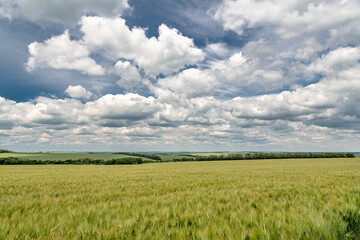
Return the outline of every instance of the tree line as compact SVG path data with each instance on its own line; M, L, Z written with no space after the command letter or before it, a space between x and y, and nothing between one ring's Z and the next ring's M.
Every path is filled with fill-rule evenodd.
M244 160L267 159L279 159L302 158L353 158L356 156L352 153L302 153L257 153L237 154L221 155L199 156L193 156L193 158L184 157L182 158L176 158L173 160L174 162L185 161L210 161L233 160Z
M113 154L121 154L130 156L134 156L143 157L159 161L162 161L161 157L156 155L154 155L143 153L139 153L123 152L118 152Z
M189 157L177 158L173 159L174 162L195 161L212 161L235 160L245 160L268 159L279 159L302 158L353 158L356 156L352 153L250 153L245 154L240 154L218 155L202 156L190 155L193 157ZM106 160L85 158L80 159L56 160L34 160L26 159L15 157L7 157L5 158L0 158L0 165L35 165L58 164L88 165L112 165L135 164L140 164L150 162L150 160L144 160L141 158L131 158L133 157L126 158ZM139 153L135 153L131 156L138 156L134 154L143 155L148 155L154 157L159 157L155 159L161 161L160 156Z
M12 153L14 152L6 149L0 149L0 153Z
M14 157L8 157L6 158L0 158L0 165L36 165L57 164L62 164L83 165L123 165L140 164L144 163L143 159L141 158L125 158L119 159L105 160L95 159L85 158L73 160L74 159L62 160L33 160L25 159Z

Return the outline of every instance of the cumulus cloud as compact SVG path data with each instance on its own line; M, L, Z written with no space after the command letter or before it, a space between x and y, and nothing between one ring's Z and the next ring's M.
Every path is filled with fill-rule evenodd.
M128 61L119 61L114 65L113 72L120 77L120 80L116 83L120 86L125 88L126 89L133 89L142 85L143 81L138 69L134 66Z
M124 95L122 94L114 95L108 94L100 98L93 102L87 102L84 107L84 114L94 119L102 121L103 120L107 121L110 120L116 121L117 120L122 120L137 121L146 119L154 115L160 109L160 105L157 102L155 98L151 97L144 97L137 94L129 93Z
M69 99L65 100L61 99L52 99L44 97L39 97L33 101L27 102L16 102L4 99L0 99L0 119L7 119L13 121L13 127L20 126L27 128L31 128L39 126L45 126L49 128L59 129L64 128L69 128L71 124L76 124L78 121L78 116L82 109L81 104L78 100Z
M175 72L188 65L192 65L201 62L204 58L204 53L194 45L193 40L184 36L176 29L167 27L165 24L159 25L159 36L148 38L145 33L144 29L137 27L131 29L125 24L125 20L121 18L87 17L83 17L81 21L81 30L84 35L83 39L85 43L92 52L104 51L106 55L111 59L115 59L123 58L134 61L140 68L144 69L145 73L151 76L155 76L161 73L165 75Z
M89 57L90 52L89 52L84 44L79 41L70 40L70 36L67 30L63 35L53 37L47 40L43 43L35 42L31 43L28 47L30 56L26 64L26 69L30 72L37 69L50 68L58 69L75 70L81 71L82 73L92 75L103 75L105 71L102 66L98 65L93 59Z
M215 79L211 72L207 71L202 71L198 69L191 68L183 71L177 75L165 78L158 80L158 85L163 89L168 89L178 94L182 94L188 98L193 98L200 97L209 96L213 94L216 83ZM161 90L157 92L161 95Z
M278 94L264 95L255 97L245 98L237 97L231 100L224 102L224 108L231 112L231 115L238 119L254 119L266 121L279 120L296 121L311 125L324 126L332 128L339 128L352 129L360 129L355 125L360 122L359 108L355 104L360 98L354 93L360 91L359 79L351 79L343 78L341 79L325 79L320 82L303 88L299 88L294 91L285 91Z
M269 91L280 88L284 85L284 78L283 73L280 68L276 67L272 68L261 63L260 58L251 58L244 56L242 52L234 54L225 60L213 62L211 65L211 69L212 69L215 75L216 73L225 85L227 81L227 87L229 83L234 87L238 86L241 87L247 87L251 86L261 91Z
M230 59L216 64L223 67L221 73L231 79L245 79L240 84L256 83L247 86L251 86L250 92L262 87L271 91L291 88L299 84L307 85L303 82L312 82L321 80L320 76L326 71L330 71L331 67L324 65L325 61L329 61L329 65L333 61L344 61L341 56L349 54L359 46L360 33L357 27L360 23L360 3L354 0L344 1L290 1L286 2L274 0L257 1L253 0L237 1L225 0L219 5L213 17L223 24L224 28L235 32L246 37L249 29L258 33L257 40L247 42L241 50L242 54L247 60L236 67L232 67ZM332 52L334 60L330 60L331 56L326 53ZM337 62L333 72L337 72L336 67L341 67ZM256 94L267 92L261 91Z
M31 128L44 127L52 129L71 129L80 127L86 123L88 126L95 125L101 126L107 123L123 121L127 124L134 124L142 120L148 119L161 110L161 106L154 97L144 97L137 94L133 94L129 93L124 95L121 94L115 95L108 94L94 101L89 101L83 104L80 100L74 99L55 99L43 97L39 97L32 101L19 103L0 97L0 119L4 128L5 124L4 120L13 122L12 126L8 125L7 128L19 126L27 127ZM70 86L69 91L75 94L81 94L84 89L80 86Z
M73 98L88 99L92 97L93 95L93 93L89 91L88 91L83 87L80 85L72 86L71 84L65 91L65 93L69 95L69 96Z
M105 0L101 1L93 0L67 0L59 2L55 0L50 0L46 1L40 0L0 0L0 17L9 19L20 18L36 22L44 22L48 21L74 25L77 23L80 17L88 13L96 14L100 16L115 16L123 13L123 11L129 8L128 0Z
M360 57L360 47L347 47L343 48L338 48L329 52L330 53L324 54L320 58L313 62L311 64L308 69L317 73L328 74L333 73L337 74L342 70L353 67L359 65Z
M84 103L75 99L55 99L40 97L32 101L20 103L0 97L0 134L13 136L20 142L28 141L30 136L47 138L60 143L66 141L92 142L97 143L117 140L131 144L136 139L144 139L147 143L172 144L178 143L195 144L217 144L233 142L232 144L262 144L286 144L290 140L297 144L316 143L338 139L345 139L351 135L355 136L359 132L360 120L359 95L360 87L358 78L354 78L360 71L359 67L344 70L337 79L332 78L323 80L317 83L291 91L252 97L238 97L228 100L220 100L210 96L187 99L174 92L170 91L174 96L170 99L147 97L136 94L130 94L106 95L96 100ZM32 130L31 135L27 135L26 140L21 138L19 134ZM72 139L66 138L70 135Z
M206 52L207 56L207 57L218 58L225 58L230 56L231 55L231 51L225 43L213 43L207 45L204 50Z
M132 88L140 82L140 76L134 64L149 77L155 77L160 74L164 75L168 75L188 66L194 65L203 61L205 56L202 50L196 47L192 39L184 36L176 29L167 27L165 24L159 25L159 36L148 38L145 33L145 29L135 27L131 29L125 24L125 20L119 17L111 18L92 16L84 16L80 23L81 27L81 31L84 35L82 39L78 41L71 40L67 30L62 35L53 37L41 43L37 42L33 42L28 46L30 55L25 68L29 71L39 68L47 68L77 70L90 75L101 75L105 74L104 68L96 63L89 55L92 54L97 54L112 61L117 61L113 71L121 77L119 84L126 88ZM126 59L125 61L118 59Z
M245 28L254 28L265 25L275 28L275 32L286 38L317 32L326 31L330 29L335 29L345 25L352 21L359 21L358 17L360 13L360 6L359 2L355 0L345 1L335 1L337 0L327 1L323 0L314 2L307 0L306 1L300 0L283 2L278 0L266 0L262 1L248 0L235 1L229 0L225 0L219 7L214 16L218 20L223 22L225 29L230 29L242 34Z

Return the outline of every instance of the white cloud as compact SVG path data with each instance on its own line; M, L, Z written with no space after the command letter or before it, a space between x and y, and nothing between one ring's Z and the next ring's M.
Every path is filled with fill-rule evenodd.
M39 97L32 101L19 103L0 97L0 128L4 129L5 127L10 129L19 126L37 129L37 128L54 129L73 129L84 125L91 126L101 126L105 125L109 126L118 127L120 123L134 125L140 121L152 118L155 114L161 110L162 105L153 97L144 97L137 94L130 93L123 95L122 94L114 95L108 94L94 101L89 101L83 104L80 100L74 99L54 99L43 97ZM77 94L86 89L77 86L69 88L71 92ZM8 120L12 122L12 126L7 124L2 120Z
M223 58L228 57L231 55L231 51L225 43L213 43L207 45L204 50L209 58L209 56L210 56L214 58Z
M332 128L351 128L360 129L356 126L360 121L360 109L356 103L360 98L356 93L360 90L359 79L357 79L343 77L338 79L331 78L329 79L324 79L318 83L307 86L303 88L299 88L294 91L284 91L278 94L265 95L247 98L238 97L224 102L224 109L231 112L231 115L239 119L256 119L269 122L273 120L296 121L311 125L324 126Z
M358 27L360 24L360 17L356 19L354 19L346 24L343 25L329 30L330 34L330 36L328 40L327 38L327 43L326 45L331 48L335 48L338 46L342 46L351 45L356 46L360 45L360 30Z
M43 43L35 42L31 43L28 47L30 56L26 65L26 69L30 72L36 69L51 68L57 69L76 70L80 71L85 74L94 75L103 75L105 72L102 66L98 65L93 59L89 57L89 52L86 47L82 42L70 40L69 34L66 30L62 35L53 37L47 40Z
M100 16L115 16L120 14L129 7L127 0L104 0L100 1L96 0L64 0L60 2L56 0L0 0L0 17L11 19L16 18L24 18L24 19L36 22L44 22L49 21L73 25L77 23L80 17L88 13L96 14Z
M223 83L231 83L234 87L234 84L246 87L251 86L259 88L263 91L269 90L273 90L281 87L284 83L284 77L282 71L278 68L265 68L269 66L261 63L259 58L250 58L243 55L241 51L238 53L234 54L229 58L225 60L221 61L213 62L211 67L215 74L221 79Z
M360 47L346 47L344 48L339 48L321 56L321 57L312 63L308 68L308 70L312 71L317 73L328 74L332 73L337 74L343 70L354 67L359 64L360 58Z
M61 99L52 99L44 97L39 97L33 101L16 103L16 102L3 99L0 98L0 119L7 119L13 121L13 127L20 126L30 128L42 127L49 128L60 129L64 128L68 129L74 124L78 124L78 117L82 109L82 105L80 101L73 99L69 99L65 100Z
M88 99L92 97L93 95L93 93L89 91L88 91L83 87L80 85L74 86L70 85L65 91L65 93L69 95L70 97L75 98L84 99Z
M140 86L143 83L141 75L139 73L138 69L134 66L128 61L118 61L115 65L113 69L114 73L120 77L120 80L116 82L118 85L127 89L133 89Z
M44 97L38 97L34 103L19 103L17 106L18 110L22 110L22 116L26 125L42 126L43 125L50 127L48 128L60 129L64 128L67 129L71 127L78 122L78 117L81 112L81 108L82 104L78 100L70 99L66 100L60 99L52 99ZM25 107L28 110L24 111Z
M253 71L262 70L273 72L282 73L282 79L277 86L290 86L300 81L314 81L315 76L309 70L308 65L314 65L316 60L320 54L349 46L358 47L360 43L360 32L357 27L360 23L360 2L355 0L343 1L330 0L330 1L321 0L316 2L307 0L303 1L297 0L291 1L267 0L259 1L251 0L237 1L225 0L219 5L214 16L219 22L223 23L224 28L232 30L246 37L247 32L246 29L252 29L260 39L255 41L248 42L241 50L244 56L255 63Z
M315 38L311 37L310 38L304 39L299 45L294 56L296 60L304 61L304 62L308 63L314 60L317 56L317 52L323 50L325 46L322 45L324 44L320 44Z
M225 29L230 29L242 34L245 28L255 28L261 26L266 26L275 27L276 32L285 38L297 36L310 33L319 32L341 27L354 20L358 21L360 12L360 6L359 2L355 0L351 1L343 2L335 0L329 1L322 0L314 2L309 0L298 0L285 2L278 0L266 0L262 1L248 0L235 1L225 0L219 7L214 17L223 22Z
M245 56L251 56L252 58L263 59L268 59L273 60L271 59L276 58L278 53L277 49L273 49L276 48L270 44L272 43L267 42L262 39L261 39L257 41L251 41L246 44L241 50Z
M158 85L163 89L168 89L178 94L182 94L188 98L194 98L198 97L209 96L213 94L216 83L215 78L213 77L211 72L198 70L198 69L191 68L185 70L181 72L177 75L161 79L158 80Z
M146 119L150 117L156 113L160 108L160 104L158 104L155 98L151 97L144 97L137 94L129 93L124 95L122 94L114 95L108 94L100 98L93 102L87 102L85 105L84 114L93 118L97 120L103 120L116 123L117 120L123 120L136 121Z
M125 20L120 18L87 17L83 17L81 21L81 30L84 34L83 40L88 47L92 52L104 51L107 57L115 60L122 58L132 60L150 76L155 76L161 73L165 75L175 72L188 65L192 65L201 62L204 58L204 53L194 45L193 40L182 35L176 29L172 29L163 24L159 28L159 34L158 38L153 37L147 38L145 34L145 30L141 28L135 27L131 29L125 24Z
M184 36L172 27L172 29L163 24L159 28L159 36L148 38L145 33L144 29L136 27L131 29L125 24L125 20L119 17L113 18L83 16L81 22L81 30L84 35L82 39L78 41L71 40L68 31L61 35L53 37L42 43L35 42L29 45L30 57L26 65L28 72L38 68L48 68L76 70L92 75L102 75L106 73L103 67L97 64L93 59L89 57L90 53L98 54L102 57L108 58L111 61L118 61L114 72L120 75L121 79L118 83L125 88L132 88L140 82L136 67L127 63L132 62L149 77L155 77L159 74L168 75L188 66L200 63L204 60L205 55L202 50L195 46L193 40Z

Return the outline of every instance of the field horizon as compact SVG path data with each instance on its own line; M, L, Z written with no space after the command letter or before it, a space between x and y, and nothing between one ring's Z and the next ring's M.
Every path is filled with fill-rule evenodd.
M5 149L0 149L0 164L4 164L13 162L18 164L33 163L41 163L41 161L48 162L52 164L56 162L61 164L62 162L69 163L76 161L83 163L89 163L95 161L107 161L119 159L141 158L141 161L145 163L175 161L205 161L228 160L272 159L297 158L311 158L354 157L359 156L358 152L353 153L345 152L289 152L275 151L271 152L249 151L225 151L203 152L190 151L176 152L141 151L137 152L93 152L89 151L83 152L68 151L38 152L15 152ZM70 162L63 162L68 160Z

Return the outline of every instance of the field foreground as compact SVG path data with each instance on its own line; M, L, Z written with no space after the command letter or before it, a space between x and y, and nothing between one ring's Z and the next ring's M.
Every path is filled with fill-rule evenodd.
M132 166L56 165L24 166L0 166L0 239L200 239L343 239L360 239L360 158L351 159L301 159L170 163L149 164Z

